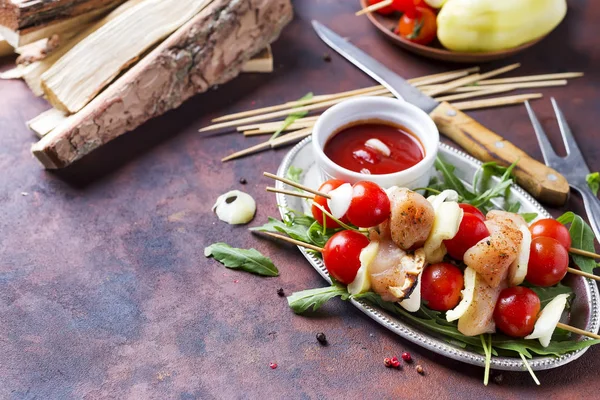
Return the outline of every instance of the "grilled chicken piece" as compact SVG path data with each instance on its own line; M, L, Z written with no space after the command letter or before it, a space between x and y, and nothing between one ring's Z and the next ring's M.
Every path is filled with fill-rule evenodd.
M391 215L388 221L385 222L381 225L388 225L391 232L391 236L394 243L404 250L422 247L429 235L433 226L435 215L434 208L422 195L405 188L394 187L388 190L388 195L391 205Z
M369 270L372 290L381 296L383 300L393 302L400 301L409 296L416 286L418 277L425 265L425 257L423 249L419 249L412 254L406 252L398 247L391 239L389 235L389 231L382 230L381 234L371 230L370 236L371 242L376 241L379 245L378 253L374 259L369 265Z
M486 283L481 275L477 274L475 281L475 287L473 295L473 299L468 309L458 320L458 330L463 334L467 336L476 336L485 333L491 333L495 332L495 325L493 315L497 300L501 291L507 286L503 281L496 287L491 287Z
M523 235L519 228L510 219L505 219L500 222L497 220L488 220L484 222L490 233L490 237L483 239L474 246L467 250L463 259L466 265L476 271L484 280L489 285L494 288L498 286L506 277L510 266L517 259Z
M527 222L525 220L522 216L515 213L499 210L492 210L487 213L486 218L488 220L492 220L501 223L505 223L510 224L511 221L517 229L523 226L527 226Z

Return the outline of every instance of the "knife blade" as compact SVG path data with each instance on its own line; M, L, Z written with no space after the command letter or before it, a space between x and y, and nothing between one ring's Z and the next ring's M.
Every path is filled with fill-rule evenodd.
M538 200L553 205L562 205L566 202L569 192L569 185L566 179L555 170L532 158L513 144L490 130L446 102L441 103L423 93L387 67L352 44L333 31L313 19L312 24L316 33L326 44L383 86L399 99L403 99L428 113L436 124L440 132L451 139L475 157L484 162L494 161L504 166L517 162L514 172L518 184Z

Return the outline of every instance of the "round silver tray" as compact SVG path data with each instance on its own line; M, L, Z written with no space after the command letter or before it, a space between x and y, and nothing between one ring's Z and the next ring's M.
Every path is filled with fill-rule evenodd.
M357 308L382 325L400 336L434 352L465 363L481 366L485 366L485 357L478 353L454 346L443 338L418 328L405 321L400 317L389 313L364 301L350 300ZM569 274L563 281L575 291L575 298L572 304L568 323L587 331L597 333L600 325L598 300L599 294L595 281ZM302 168L302 183L310 187L317 188L321 182L321 177L314 160L310 144L310 137L297 144L285 157L276 173L284 178L291 166ZM481 163L469 155L444 144L440 144L439 154L446 161L456 166L455 174L468 185ZM568 353L558 357L535 357L527 361L533 370L551 369L568 363L582 356L588 348ZM540 218L552 217L545 209L525 191L516 185L510 187L511 200L518 200L521 204L521 212L536 212ZM525 366L521 359L513 357L492 357L491 367L498 370L525 371ZM308 210L306 200L277 193L276 197L282 216L286 208L301 210ZM299 247L303 255L325 280L332 283L321 259ZM277 181L277 188L287 188L285 184Z

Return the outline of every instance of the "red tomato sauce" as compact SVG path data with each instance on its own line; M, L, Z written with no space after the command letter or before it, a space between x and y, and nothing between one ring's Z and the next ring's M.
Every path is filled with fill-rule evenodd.
M367 174L388 174L406 170L421 161L424 157L424 150L419 140L405 127L382 121L367 121L342 128L327 141L324 147L324 154L338 165L350 170ZM371 146L367 147L365 143L370 139L377 139L390 149L389 156Z

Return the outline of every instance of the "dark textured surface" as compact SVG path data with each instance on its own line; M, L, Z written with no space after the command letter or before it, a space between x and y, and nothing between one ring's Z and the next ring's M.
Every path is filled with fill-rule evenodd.
M455 362L422 349L390 333L349 305L336 300L312 316L294 316L276 290L282 286L287 293L324 284L295 248L253 237L243 226L233 228L218 221L209 209L218 195L232 188L247 190L260 204L254 225L277 213L273 196L263 192L269 181L261 176L262 170L275 171L287 148L222 165L220 157L264 139L245 139L235 134L205 136L196 130L221 114L297 98L311 90L322 94L369 85L372 81L334 54L329 64L322 57L329 52L310 30L310 18L318 18L405 76L410 77L456 68L403 53L382 39L365 19L352 17L358 2L331 0L296 0L296 18L274 47L277 71L270 75L244 75L217 90L195 97L179 108L110 143L71 168L57 173L44 172L28 152L34 139L23 123L48 107L44 101L33 97L20 81L0 81L0 255L0 398L19 399L122 398L190 399L233 398L597 398L600 347L591 349L583 358L561 369L537 373L544 386L536 387L526 373L503 373L503 384L482 386L483 369ZM587 74L567 87L542 89L546 97L533 105L556 144L560 143L548 96L556 96L592 169L600 169L599 119L600 99L600 38L596 33L600 6L591 0L570 1L569 16L556 32L524 54L489 66L494 67L517 61L523 62L519 75L580 70ZM261 278L228 270L202 256L204 246L220 240L241 247L255 247L274 259L282 274L277 278ZM542 157L523 106L469 113L487 126L514 141L534 157ZM409 349L416 363L399 371L384 368L382 359ZM322 347L314 337L318 331L326 333L330 345ZM583 212L579 200L573 197L567 207ZM426 370L422 377L413 368L417 362ZM2 59L2 69L8 68L13 59ZM237 183L242 176L249 182L244 186ZM280 365L270 370L269 361Z

